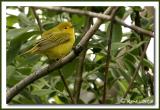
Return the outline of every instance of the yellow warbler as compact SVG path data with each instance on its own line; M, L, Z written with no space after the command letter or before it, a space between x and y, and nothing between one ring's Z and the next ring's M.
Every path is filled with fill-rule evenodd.
M69 22L63 22L61 23L55 27L43 33L41 39L38 40L36 44L35 44L33 48L32 48L23 54L31 53L29 54L43 54L47 56L50 60L56 60L61 58L67 55L71 50L75 41L75 38L74 29L71 23Z

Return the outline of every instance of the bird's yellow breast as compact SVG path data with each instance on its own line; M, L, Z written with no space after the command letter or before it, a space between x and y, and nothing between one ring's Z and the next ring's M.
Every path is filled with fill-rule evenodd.
M47 50L46 50L45 54L47 55L49 59L54 60L59 59L67 55L71 50L73 46L74 42L71 40L67 42L59 45L53 48L51 48Z

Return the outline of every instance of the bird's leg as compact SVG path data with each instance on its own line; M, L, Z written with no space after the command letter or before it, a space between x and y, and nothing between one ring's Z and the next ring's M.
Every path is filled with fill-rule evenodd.
M47 62L48 64L52 64L53 62L57 62L57 60L51 59L50 59L48 55L46 55L48 58Z
M72 48L74 52L77 56L80 54L83 49L83 47L79 45L75 46L72 47Z

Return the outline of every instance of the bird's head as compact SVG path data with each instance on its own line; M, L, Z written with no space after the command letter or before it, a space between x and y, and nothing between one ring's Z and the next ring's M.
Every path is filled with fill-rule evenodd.
M59 30L65 30L63 31L67 30L66 31L73 29L73 24L72 26L71 22L64 22L60 23L57 27Z

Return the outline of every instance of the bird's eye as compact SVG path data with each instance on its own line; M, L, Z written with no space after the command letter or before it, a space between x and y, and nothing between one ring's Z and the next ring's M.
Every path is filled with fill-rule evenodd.
M64 29L67 29L67 27L64 27Z

